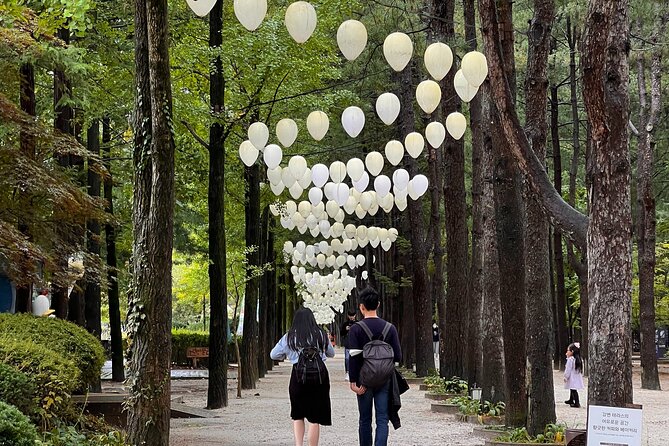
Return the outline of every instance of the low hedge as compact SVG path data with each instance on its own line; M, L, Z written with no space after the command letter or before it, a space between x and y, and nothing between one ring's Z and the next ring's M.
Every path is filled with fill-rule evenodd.
M17 407L21 412L27 415L33 415L37 408L37 403L35 398L36 390L35 382L24 373L9 364L0 363L0 400Z
M35 427L25 415L20 412L17 408L0 400L0 446L35 446L37 442L38 438L37 432Z
M182 329L174 329L172 332L172 363L178 365L192 365L192 360L187 357L187 349L193 347L209 347L209 333L207 332ZM231 339L228 339L228 362L236 362L234 346ZM203 366L207 366L208 362L205 358L197 362ZM241 336L239 342L241 346Z
M83 328L67 321L53 318L36 317L29 314L0 314L0 331L3 337L12 337L25 343L30 342L42 345L68 359L74 363L79 370L77 384L73 390L77 392L85 392L89 386L99 381L101 369L105 360L104 350L99 340L90 334Z
M11 337L6 337L3 332L0 336L0 362L9 365L23 373L34 383L36 392L34 398L37 404L35 418L40 420L45 425L49 425L53 419L61 417L69 411L65 410L70 407L70 395L80 382L80 372L73 361L57 352L39 344L24 341Z

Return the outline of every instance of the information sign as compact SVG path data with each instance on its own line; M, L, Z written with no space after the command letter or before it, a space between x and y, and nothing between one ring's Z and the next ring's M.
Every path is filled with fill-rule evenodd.
M641 446L642 438L642 410L625 408L590 405L588 411L587 446Z

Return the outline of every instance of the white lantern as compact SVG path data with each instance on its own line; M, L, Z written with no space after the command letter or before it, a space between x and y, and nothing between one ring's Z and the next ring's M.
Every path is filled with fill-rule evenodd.
M393 174L393 183L396 189L400 191L406 189L410 179L409 173L404 169L397 169Z
M339 206L344 206L349 197L350 192L349 191L349 186L345 184L341 183L337 185L336 195L335 196L335 200Z
M317 15L315 9L310 3L303 1L298 1L288 6L285 15L285 24L289 33L294 40L299 43L304 43L309 39L315 29L317 22Z
M478 87L483 83L488 74L488 67L485 55L477 51L473 51L466 54L463 58L461 64L461 69L464 76L471 86Z
M261 122L253 122L249 127L248 132L248 138L251 143L259 150L263 150L268 142L269 136L269 130L265 124Z
M401 162L404 155L404 147L400 141L395 140L391 140L386 144L385 149L386 160L387 159L391 165L396 166Z
M419 105L424 112L431 114L436 109L440 102L441 98L441 88L434 80L425 80L419 84L416 90L416 98Z
M389 65L396 71L402 71L411 59L413 51L413 44L409 36L403 33L396 32L387 36L384 42L383 51L385 57Z
M461 69L456 72L454 79L454 85L456 92L463 102L470 102L477 93L479 88L470 84L465 77Z
M194 13L200 17L204 17L209 13L216 3L217 0L187 0L188 5Z
M313 111L308 115L307 120L307 128L312 138L318 141L322 140L326 134L329 128L329 118L324 112L320 111Z
M365 191L369 184L369 176L367 172L365 171L359 181L353 181L353 185L355 190L361 193Z
M391 182L389 178L385 175L380 175L375 178L374 184L374 188L379 198L383 198L390 192L391 186Z
M446 135L446 130L444 127L444 125L439 122L431 122L426 126L425 133L425 137L432 147L436 148L440 147L444 140Z
M247 30L252 31L256 30L262 22L267 12L267 0L234 0L234 11L235 15L239 21Z
M300 198L303 192L303 188L299 185L300 184L296 182L290 187L289 188L289 192L292 198L296 199Z
M362 23L356 20L345 20L339 27L337 33L337 42L340 50L346 59L350 61L354 60L362 53L366 46L368 37L366 28Z
M299 179L303 177L307 169L307 163L304 157L298 155L290 158L288 164L288 168L295 179Z
M347 134L353 138L357 137L361 132L364 127L365 121L365 116L363 110L356 106L350 106L345 109L341 115L341 119L342 125Z
M259 155L259 151L250 141L246 140L240 144L239 149L239 155L242 161L246 166L250 167L255 163Z
M358 181L362 176L364 172L365 167L363 162L358 158L353 158L348 160L346 164L346 171L353 181Z
M442 80L450 70L453 60L453 55L449 46L439 41L428 46L424 54L424 62L427 70L434 79L438 81Z
M376 110L379 117L386 125L391 125L395 121L399 114L401 106L399 98L394 93L383 93L377 98L376 105Z
M276 168L281 163L282 157L282 150L279 146L274 144L271 144L264 148L263 159L268 168L271 169Z
M467 122L465 117L462 113L454 112L449 114L446 120L446 126L450 135L456 140L459 140L464 134L467 126Z
M280 143L285 147L290 147L295 141L297 137L298 133L298 129L297 125L294 120L288 118L284 118L279 121L276 126L276 135Z
M341 183L345 179L346 175L346 166L343 162L339 161L334 161L330 166L329 171L330 177L334 183Z
M312 169L312 181L315 186L321 188L325 185L329 178L329 170L327 166L323 164L315 164Z
M267 176L271 184L278 184L281 180L282 182L282 169L279 165L278 167L271 169L267 169Z
M415 159L421 154L424 148L424 139L421 134L416 132L412 132L405 137L405 147L410 156Z
M371 175L376 176L382 171L384 163L384 159L380 152L373 151L373 152L368 153L365 160L365 164L367 169Z
M312 205L312 206L316 206L318 203L322 201L323 195L321 188L313 187L309 190L308 197L309 195L309 200Z

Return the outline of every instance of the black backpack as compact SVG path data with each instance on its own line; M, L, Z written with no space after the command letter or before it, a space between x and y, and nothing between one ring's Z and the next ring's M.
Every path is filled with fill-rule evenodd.
M392 346L385 341L387 335L392 325L387 321L382 333L380 339L374 339L370 329L366 324L361 321L358 323L370 339L363 347L363 361L359 376L359 380L360 384L366 387L374 389L382 386L390 379L395 370L394 361L394 352Z
M321 352L317 347L309 346L302 349L299 354L298 362L296 363L297 379L300 384L323 384L326 380L326 367L321 357Z

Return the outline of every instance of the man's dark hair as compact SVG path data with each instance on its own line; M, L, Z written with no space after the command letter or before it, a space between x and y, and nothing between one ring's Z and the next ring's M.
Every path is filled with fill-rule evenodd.
M377 292L374 288L368 286L368 287L361 291L358 297L358 302L363 305L367 310L372 311L377 309L379 304L379 296Z
M357 313L355 309L349 309L347 313L349 315L347 316L353 317L351 316L356 316Z

